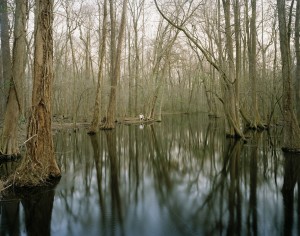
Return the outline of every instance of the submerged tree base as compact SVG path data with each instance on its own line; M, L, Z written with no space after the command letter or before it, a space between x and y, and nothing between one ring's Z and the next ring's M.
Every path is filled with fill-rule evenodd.
M2 154L0 151L0 164L5 162L16 161L20 159L21 159L21 154L14 154L10 155L6 154Z
M286 147L282 147L282 151L285 153L290 153L299 154L299 158L300 156L300 148L294 148Z
M23 160L23 161L13 174L9 177L8 178L5 185L11 185L15 187L29 187L46 186L50 185L54 182L59 180L61 176L61 173L54 168L50 166L44 166L39 163L32 162L31 160Z
M247 129L255 131L263 132L262 131L270 129L269 128L269 126L265 124L255 124L257 125L253 124L249 124L245 127L247 127Z
M242 140L246 141L246 138L245 137L238 134L234 134L226 133L226 138L229 138L238 140L242 139Z
M45 193L48 195L49 191L54 189L58 184L60 180L60 178L52 178L54 179L50 179L47 183L47 185L35 186L19 186L11 185L13 184L8 185L3 182L0 181L0 191L2 199L11 199L20 198L24 200L23 198L27 198L31 199L35 196Z
M90 130L86 133L91 136L92 136L96 134L96 131L92 130Z

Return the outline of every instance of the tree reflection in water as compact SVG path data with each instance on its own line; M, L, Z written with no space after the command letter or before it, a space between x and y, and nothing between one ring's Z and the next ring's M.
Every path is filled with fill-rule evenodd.
M0 235L8 235L15 236L20 235L20 226L19 215L20 211L19 204L20 201L17 199L10 199L13 197L7 197L9 198L4 198L0 203ZM18 166L19 162L11 161L13 162L5 162L0 164L0 175L1 179L3 178L7 178L16 168Z
M49 208L45 214L44 228L48 233L51 219L51 234L56 235L128 235L132 236L143 235L235 235L297 235L299 223L299 209L295 207L299 201L297 188L299 168L297 157L283 157L281 150L277 148L277 136L281 132L259 133L250 133L251 138L245 143L225 138L223 120L208 121L203 115L189 116L166 116L163 121L140 129L136 126L119 126L113 131L99 132L96 136L88 137L84 129L75 133L66 131L56 133L54 140L60 165L63 171L63 176L55 191L55 197L53 202L53 192L50 198L40 202L33 196L33 202L22 201L20 209L13 211L18 217L20 231L24 228L25 220L22 215L26 207L27 214L38 215L30 210L34 205L39 206L53 203L52 218ZM9 230L6 223L5 233ZM2 213L1 222L5 218Z
M48 189L42 188L44 189L36 189L37 192L27 194L23 196L21 201L24 208L25 216L25 222L27 235L37 236L40 235L46 236L51 234L51 219L55 192L54 189Z
M16 192L7 191L3 197L4 199L0 202L1 210L1 219L0 217L1 224L0 235L7 235L12 236L17 235L21 235L25 234L31 236L47 235L51 235L51 223L53 204L55 192L53 186L45 188L25 189L17 189ZM20 206L23 206L22 211L20 211ZM24 213L24 215L20 213Z
M284 153L284 180L282 188L282 193L284 205L284 235L295 235L295 233L299 235L300 231L300 201L299 194L295 195L295 187L297 183L298 190L297 193L299 193L300 179L300 155L291 153ZM297 202L297 215L298 219L295 222L294 218L294 214L295 208L294 210L295 199ZM297 224L297 232L293 231L293 224L295 223Z

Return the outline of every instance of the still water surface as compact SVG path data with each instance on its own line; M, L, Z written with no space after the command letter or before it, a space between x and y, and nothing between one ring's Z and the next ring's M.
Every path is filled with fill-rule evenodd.
M150 126L119 126L113 131L103 131L92 137L88 136L83 128L75 133L65 130L55 134L54 139L57 156L63 175L55 189L49 189L12 199L2 199L0 207L0 235L125 235L131 236L208 235L300 235L300 204L298 196L298 188L300 172L300 156L283 156L277 138L280 134L280 130L269 135L265 133L248 134L252 137L246 144L225 138L223 120L209 121L205 114L165 116L162 123L157 123Z

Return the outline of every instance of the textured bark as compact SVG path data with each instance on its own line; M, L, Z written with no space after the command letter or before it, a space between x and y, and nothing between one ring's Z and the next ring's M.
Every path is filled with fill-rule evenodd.
M228 60L227 69L227 79L229 80L226 84L224 88L224 97L226 102L224 104L224 108L227 119L228 128L227 129L228 135L232 137L242 137L243 135L241 129L239 113L238 87L235 83L238 83L239 78L236 77L236 66L234 63L234 54L232 38L232 34L230 18L231 14L230 13L230 0L222 0L223 4L225 23L225 32L226 44L227 62Z
M295 48L297 64L296 65L296 81L295 85L296 95L296 106L298 122L300 119L300 0L297 0L296 10L295 29Z
M53 0L36 0L35 25L35 36L34 67L32 101L32 109L28 124L27 133L27 137L28 139L26 144L27 152L25 157L19 168L16 172L14 178L14 184L18 186L31 186L44 185L50 177L60 177L60 171L56 162L54 151L51 127L51 101L52 93L53 71L53 39L52 35L53 15Z
M257 36L256 27L256 0L251 0L251 11L250 26L248 34L248 46L249 68L249 76L251 83L251 107L250 124L247 124L253 129L263 129L264 127L261 121L261 118L258 109L257 88L257 70L256 66L257 62L256 49L257 41L256 34Z
M0 9L1 9L0 13L1 35L1 45L2 67L2 82L0 90L1 96L0 94L1 99L0 100L1 104L0 105L3 112L5 111L7 103L6 104L12 75L12 65L11 61L10 44L9 39L10 41L9 32L9 22L8 17L7 0L1 0L0 3Z
M89 129L89 134L95 134L97 131L99 127L101 114L101 91L103 76L103 67L105 54L106 48L107 25L107 0L105 0L104 3L104 9L102 29L102 37L99 48L99 54L100 52L99 59L98 77L96 95L94 109L93 118L91 124L90 131Z
M287 20L285 5L285 0L277 0L278 17L279 23L280 46L282 66L283 95L283 116L284 120L283 139L283 150L288 151L294 152L295 151L300 152L300 131L299 127L294 110L294 105L295 103L293 94L292 81L291 59L290 44L290 24L287 24L286 18Z
M141 109L139 105L140 100L139 95L140 86L139 88L140 74L140 68L142 68L141 63L140 55L139 38L139 21L142 15L143 9L144 11L144 6L145 0L140 0L138 1L129 1L129 5L132 19L133 35L134 39L133 40L133 51L134 49L133 55L134 53L133 67L134 69L132 75L133 73L132 79L130 76L130 81L131 85L129 88L129 93L131 93L131 89L133 88L133 81L134 83L134 92L135 90L134 99L134 111L135 115L137 115ZM129 96L130 108L128 113L132 113L132 104L133 104L131 96ZM130 31L127 33L130 34Z
M110 74L111 82L111 86L109 102L107 112L107 117L106 122L102 128L105 129L115 129L116 111L116 94L118 81L120 77L120 70L121 54L124 35L125 29L126 18L127 6L127 0L123 0L123 7L121 20L118 37L118 41L116 43L116 25L115 18L114 1L110 0L110 9L111 31L111 46L110 44L111 50L110 62L111 68Z
M15 23L14 34L13 61L13 67L12 71L13 75L11 78L7 107L5 114L3 132L1 140L1 154L8 156L14 155L15 156L19 154L17 139L18 133L18 121L20 113L22 110L22 97L23 83L25 72L25 62L26 40L26 23L27 1L25 0L23 1L16 1Z

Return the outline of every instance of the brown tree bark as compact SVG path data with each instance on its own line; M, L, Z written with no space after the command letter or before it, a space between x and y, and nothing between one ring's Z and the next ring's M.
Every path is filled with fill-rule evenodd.
M139 41L139 21L142 15L142 12L144 9L145 0L141 0L137 1L129 1L129 5L131 14L133 31L133 44L134 56L133 65L134 69L132 75L133 73L133 79L129 77L131 85L129 88L131 90L133 86L133 80L134 82L135 93L134 96L134 111L135 115L138 115L140 108L139 104L140 100L139 96L140 84L140 68L142 68L141 63ZM132 99L130 95L129 98L130 106L129 104L130 110L127 112L131 113L132 105Z
M118 37L116 38L116 22L115 16L114 1L109 0L110 6L110 12L111 30L111 34L110 49L111 47L110 56L110 64L111 70L110 72L111 86L109 102L107 111L106 122L102 127L102 129L115 129L116 111L116 93L118 81L120 77L120 67L122 47L125 29L126 18L127 6L127 0L123 0L123 3L121 21L119 29Z
M290 152L300 152L300 131L297 119L294 110L295 99L293 95L292 78L292 71L291 67L292 61L291 62L290 39L290 23L287 23L287 17L286 13L285 0L277 0L277 4L279 25L280 46L281 56L282 70L283 92L283 116L284 120L283 139L283 150ZM288 17L292 17L291 13Z
M12 74L12 66L10 48L10 44L9 39L10 41L9 30L9 21L8 17L7 0L1 0L0 3L0 10L1 8L0 14L1 36L1 41L2 71L2 84L0 99L1 104L0 104L2 112L6 111L7 100Z
M240 127L241 127L239 113L239 104L238 95L239 91L237 84L240 78L236 77L236 66L234 62L234 54L232 38L232 32L231 27L232 29L230 18L231 14L230 13L231 6L230 4L230 0L222 0L224 12L225 24L226 54L227 52L227 66L226 70L227 78L227 82L224 88L224 98L226 102L222 104L224 104L224 108L227 119L228 126L227 130L229 137L243 137L243 133Z
M245 119L250 129L260 130L265 128L261 120L261 116L260 116L258 107L257 88L257 65L256 67L257 61L257 39L256 20L257 16L256 15L256 0L251 0L251 16L249 21L248 12L248 1L245 2L246 18L246 29L248 49L248 53L249 63L248 67L249 77L251 85L251 97L250 114L249 118Z
M18 129L18 121L20 113L22 109L22 97L23 83L25 72L26 33L26 24L27 4L28 4L27 0L22 1L16 1L15 23L14 28L14 36L13 59L13 64L12 75L10 85L7 107L5 114L4 124L3 131L1 139L0 147L0 151L3 156L4 154L6 158L12 156L10 155L16 156L19 154L18 141L17 143Z
M296 80L295 84L296 96L296 108L298 121L299 123L300 117L300 0L297 0L296 10L295 29L295 43L296 63L296 76L295 74Z
M26 141L27 152L20 166L16 171L12 179L17 186L32 186L45 185L47 180L53 177L60 177L60 170L57 164L54 152L53 142L51 128L51 103L52 93L53 71L53 38L52 34L53 18L53 0L36 0L35 23L35 35L34 68L33 81L32 102L31 115L29 119L27 131L27 143Z
M101 91L103 76L103 68L104 60L106 49L107 26L107 0L104 1L103 15L102 32L102 36L101 41L99 45L99 60L98 77L96 94L93 117L90 128L88 133L91 134L95 134L97 131L99 127L101 114ZM100 33L100 28L99 31Z

